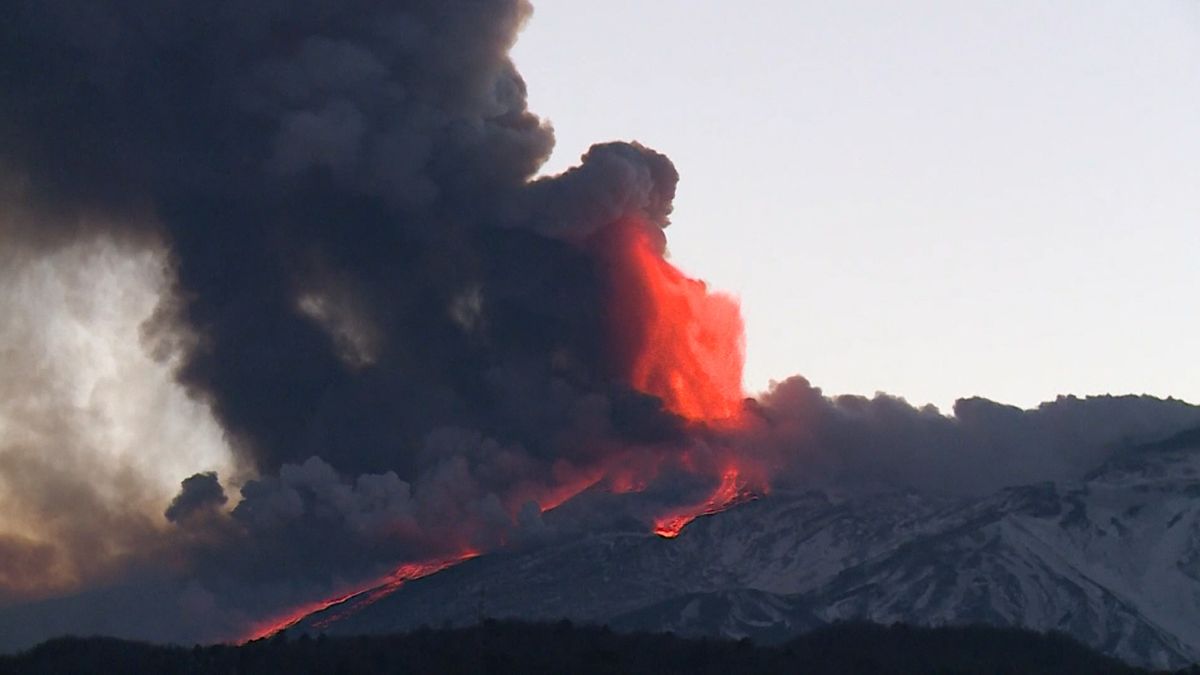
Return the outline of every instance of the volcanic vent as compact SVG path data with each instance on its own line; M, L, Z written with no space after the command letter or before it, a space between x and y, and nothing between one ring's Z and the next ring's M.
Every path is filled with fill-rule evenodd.
M590 470L557 485L523 495L542 512L549 511L591 487L622 495L648 490L663 476L686 476L712 486L707 494L686 494L648 514L650 530L663 538L675 538L695 517L715 513L768 491L764 468L718 441L721 435L738 432L746 413L741 381L744 346L743 323L735 298L710 291L704 282L686 276L665 258L665 239L661 227L639 217L626 217L605 227L581 245L600 271L607 352L619 381L660 402L666 413L678 418L678 433L668 442L640 449L624 448L610 454ZM400 588L405 583L480 555L471 547L440 558L402 565L386 576L321 601L310 603L254 626L249 638L266 637L310 616L319 616L313 627L340 620Z

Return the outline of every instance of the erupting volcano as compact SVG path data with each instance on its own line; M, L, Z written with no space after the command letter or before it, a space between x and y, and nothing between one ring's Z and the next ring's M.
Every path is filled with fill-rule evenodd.
M740 426L743 407L742 372L744 360L744 329L739 307L734 297L710 291L704 282L687 276L665 259L665 238L661 229L635 219L628 219L608 227L600 247L608 257L610 285L609 309L614 350L631 386L661 399L665 407L692 425L703 424L731 428ZM676 537L686 525L700 515L715 513L766 490L766 480L749 483L738 456L724 458L713 493L703 502L678 509L655 519L653 532L667 538ZM703 473L687 449L679 459L683 468L690 473Z
M883 563L876 551L904 551L950 496L1049 485L1000 495L1018 520L998 531L1050 532L1058 523L1027 521L1061 511L1066 550L1081 541L1068 482L1093 473L1130 439L1152 444L1200 426L1200 408L1177 401L1061 398L1029 412L975 397L956 401L952 416L890 396L827 395L797 374L748 399L742 385L745 340L739 300L676 268L666 243L689 235L671 222L680 175L670 157L635 140L595 143L573 162L560 163L551 121L534 113L511 50L533 14L532 0L335 0L193 3L156 0L18 0L5 4L0 30L0 494L0 655L60 634L100 634L182 644L273 635L414 627L436 613L463 623L488 615L682 626L674 617L734 631L710 607L790 631L813 618L892 617L907 597L951 598L916 620L1030 616L1054 629L1062 616L1080 617L1078 570L1063 570L1061 604L979 604L977 593L924 588L955 576L953 555L944 574L907 573L924 555ZM1097 545L1062 560L1133 560L1104 547L1139 530L1137 511L1171 543L1200 530L1200 515L1178 512L1196 481L1181 472L1158 508L1131 492L1124 524L1096 521ZM1097 570L1129 608L1159 606L1192 596L1195 550L1168 548L1142 572ZM1111 645L1178 628L1181 641L1200 646L1191 604L1113 633L1111 592L1097 587L1081 631ZM1164 571L1182 570L1175 584L1126 604L1123 593ZM826 573L871 591L872 598L813 594ZM614 100L636 118L650 110L632 89ZM712 219L714 241L741 239L737 223ZM1057 570L1057 556L1012 568L1023 584L1029 570ZM653 108L692 123L690 110L658 96ZM842 504L894 491L905 497L860 509ZM585 91L590 70L584 68L559 84ZM724 144L691 150L692 159L728 154ZM931 510L913 509L909 491L929 492ZM979 560L974 538L955 550ZM863 338L893 349L886 334Z
M406 582L478 553L615 525L595 503L616 504L647 532L677 533L692 519L766 490L762 460L739 439L748 421L742 386L743 326L738 303L668 263L664 233L680 176L668 157L637 142L598 143L559 175L538 175L554 146L552 126L528 109L525 84L508 53L532 9L525 0L481 4L472 0L235 5L217 14L150 2L94 2L103 37L68 2L22 2L4 24L0 64L42 64L0 70L0 174L0 199L16 199L20 224L0 223L13 263L33 271L39 256L109 241L124 256L150 256L164 277L145 290L159 301L130 318L165 385L199 406L179 410L209 419L227 441L203 461L188 459L176 494L157 484L126 486L124 468L98 485L89 461L96 439L140 436L64 425L58 416L76 404L40 393L74 390L39 372L28 376L37 386L13 395L11 410L39 409L27 429L49 448L79 447L79 457L48 468L37 458L62 454L39 449L25 460L122 514L54 535L19 544L28 561L61 549L65 558L0 591L31 598L76 572L85 586L170 562L217 608L201 630L181 618L171 629L184 636L267 635L312 610L353 611ZM47 522L89 522L108 510L78 507L72 519L54 511L33 481L22 497ZM162 493L161 527L147 533L147 516L144 495ZM82 531L120 538L102 560ZM29 330L29 363L57 363ZM166 417L146 417L146 429L186 427ZM175 636L157 625L164 609L136 633ZM87 291L98 271L63 276ZM144 457L140 443L113 454ZM115 552L137 550L136 565ZM279 617L251 627L253 616ZM163 437L163 453L180 445Z
M608 283L607 311L610 344L621 378L634 389L660 399L665 409L683 419L690 436L699 437L705 429L732 431L742 424L744 394L741 383L744 353L743 323L737 301L729 295L710 292L705 282L690 278L665 259L665 238L660 227L632 218L611 224L592 245L595 259L604 269ZM544 490L533 499L544 513L603 481L614 494L642 492L669 470L716 482L710 494L702 499L672 506L653 517L651 532L665 538L674 538L697 517L716 513L767 492L765 473L729 448L699 452L694 439L674 451L660 451L650 458L622 452L600 468ZM291 627L306 616L320 616L311 623L316 629L353 613L391 593L406 583L480 555L472 548L456 556L401 565L387 577L259 624L250 636L254 640Z

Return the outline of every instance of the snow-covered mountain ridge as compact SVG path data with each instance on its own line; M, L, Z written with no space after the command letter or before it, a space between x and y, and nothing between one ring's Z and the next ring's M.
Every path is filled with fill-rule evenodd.
M827 491L782 492L694 522L672 541L637 532L606 532L532 549L491 554L409 584L377 602L330 623L328 614L311 615L292 630L337 633L369 633L473 622L483 616L581 620L634 629L672 630L684 634L779 639L826 622L849 619L936 625L978 622L1063 631L1102 651L1137 664L1164 667L1200 661L1200 434L1190 431L1165 442L1121 451L1079 481L1019 486L974 499L939 497L902 491L843 494Z

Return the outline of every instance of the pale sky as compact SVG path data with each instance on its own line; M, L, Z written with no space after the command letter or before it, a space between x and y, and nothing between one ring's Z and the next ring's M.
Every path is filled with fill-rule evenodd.
M593 141L638 140L671 156L682 175L669 237L674 263L741 298L747 326L747 387L756 392L773 380L800 373L830 394L884 391L947 410L953 399L974 394L1029 407L1059 394L1146 393L1200 402L1200 9L1196 1L1039 0L907 2L760 0L535 0L535 14L513 54L529 86L531 108L554 123L559 141L548 172L571 166Z

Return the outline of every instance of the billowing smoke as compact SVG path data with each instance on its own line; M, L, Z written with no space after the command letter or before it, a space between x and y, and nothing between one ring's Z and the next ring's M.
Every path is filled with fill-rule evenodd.
M171 377L171 360L159 362L140 336L140 325L152 314L166 281L159 252L105 239L86 239L36 254L8 237L0 251L0 443L0 604L65 592L81 586L106 583L123 573L130 560L156 548L164 498L178 488L180 476L207 467L233 474L235 468L218 427L202 404L188 398Z
M181 566L194 575L216 566L235 579L269 576L303 586L375 572L386 561L498 541L508 520L530 500L560 500L593 481L611 453L678 438L678 422L657 401L623 382L605 343L604 282L585 241L609 222L635 216L648 227L665 225L677 175L667 158L634 143L596 146L577 169L555 178L530 182L553 146L552 131L525 107L525 87L506 54L530 10L524 1L338 3L18 2L0 29L0 131L6 215L1 233L14 259L32 265L93 241L157 259L168 285L142 326L139 344L171 368L194 402L211 410L237 456L229 463L259 471L236 492L201 465L165 509L169 527L139 510L139 528L182 540ZM47 441L28 456L6 452L13 479L55 451ZM87 462L58 451L55 474L85 481ZM68 489L44 488L67 514L97 511L60 503ZM38 548L32 543L12 556L37 570ZM87 528L87 532L133 531L123 523ZM37 585L22 577L6 582L24 592ZM73 544L79 537L66 534L45 546ZM32 390L23 382L11 401ZM156 547L129 545L134 555Z
M70 629L181 641L240 637L410 561L446 559L509 545L528 545L602 522L582 508L552 522L545 512L585 492L642 493L647 530L788 482L894 483L927 489L968 490L1077 474L1123 438L1158 438L1200 420L1195 407L1146 399L1063 400L1029 413L978 400L960 402L952 419L890 397L828 399L797 377L754 401L740 401L741 323L735 302L680 274L661 258L678 173L666 157L637 143L598 144L561 176L533 178L554 145L551 127L526 109L525 86L507 54L531 8L523 0L325 0L238 2L16 0L0 28L0 305L9 321L0 326L0 603L50 599L0 616L9 647ZM650 362L638 351L686 344L689 352Z
M800 486L830 484L859 489L902 488L960 495L982 495L1003 487L1045 481L1077 479L1104 461L1113 451L1173 435L1176 431L1200 424L1200 408L1178 400L1138 396L1061 397L1029 411L979 398L959 399L950 418L930 406L915 408L900 398L879 394L870 399L858 396L827 397L801 377L794 377L773 386L754 403L757 413L739 442L785 460L775 480Z
M666 158L632 144L597 148L583 167L559 179L527 184L553 145L550 129L525 109L525 87L505 53L530 9L523 2L373 2L339 3L99 3L82 10L73 3L20 3L3 36L5 114L0 129L10 146L3 159L24 185L24 203L55 215L30 228L42 240L78 236L97 212L116 228L137 226L129 214L147 212L169 247L177 289L160 310L166 333L182 325L199 337L178 374L191 390L208 398L223 425L265 471L318 453L336 457L346 470L414 470L412 449L430 427L463 424L527 443L531 452L557 456L564 450L562 414L586 394L606 388L596 275L577 247L532 232L551 229L563 240L627 213L643 213L664 222L676 177ZM514 395L548 401L545 411L508 405Z

